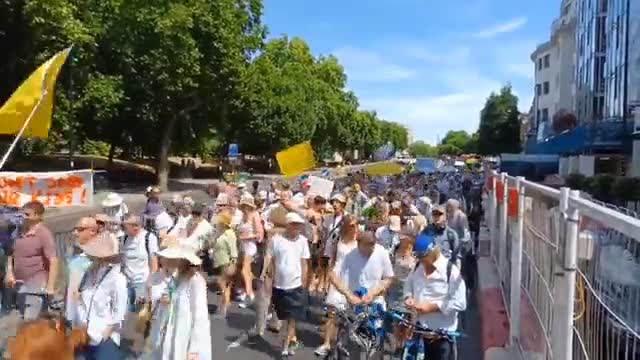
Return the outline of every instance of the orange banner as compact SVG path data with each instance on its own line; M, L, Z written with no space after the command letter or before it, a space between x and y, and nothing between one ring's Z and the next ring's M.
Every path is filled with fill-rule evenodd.
M39 201L48 207L82 206L92 204L93 190L93 170L78 170L80 171L27 173L13 172L0 172L0 205L20 207L31 201Z

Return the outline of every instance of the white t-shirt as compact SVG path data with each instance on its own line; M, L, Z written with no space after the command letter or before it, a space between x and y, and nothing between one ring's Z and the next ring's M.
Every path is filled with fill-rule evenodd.
M149 267L150 256L154 256L158 251L158 238L151 232L148 237L148 245L149 253L147 253L147 248L146 241L148 230L141 229L136 237L125 235L121 251L122 255L122 268L124 273L129 281L135 283L143 283L147 281L150 272Z
M395 248L399 243L399 234L394 232L390 230L388 224L377 229L375 233L375 236L379 244L389 251Z
M310 253L307 238L301 235L294 241L288 239L281 235L275 235L272 240L272 253L275 265L275 276L273 284L275 288L286 290L290 289L294 289L302 286L302 260L310 259Z
M367 258L362 256L358 248L356 248L347 254L342 261L340 268L335 268L335 271L353 293L362 287L370 291L379 287L383 279L394 277L393 268L388 251L384 249L381 245L376 244L372 254ZM380 296L374 300L377 302L384 303L384 296Z
M157 302L167 291L168 286L172 279L172 275L168 273L163 269L162 269L150 275L148 279L147 285L149 289L148 298L152 305L154 308Z
M201 219L197 224L195 228L191 234L184 240L183 244L192 247L195 251L202 249L204 246L213 235L214 229L212 225L205 219Z

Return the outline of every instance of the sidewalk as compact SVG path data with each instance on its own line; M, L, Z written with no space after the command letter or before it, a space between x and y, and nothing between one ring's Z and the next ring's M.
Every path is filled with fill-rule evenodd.
M480 236L480 252L478 262L478 276L479 290L477 294L479 303L481 322L482 350L484 354L484 360L536 360L544 358L544 335L539 327L535 312L524 293L521 298L521 321L520 328L521 338L519 347L510 345L510 323L508 315L508 309L505 303L499 276L495 262L491 259L489 231L483 227ZM521 355L520 346L523 350Z

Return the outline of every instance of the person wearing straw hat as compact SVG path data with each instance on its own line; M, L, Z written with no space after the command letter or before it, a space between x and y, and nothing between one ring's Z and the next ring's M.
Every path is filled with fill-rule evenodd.
M209 252L213 265L213 272L217 277L218 286L221 292L217 310L216 318L225 318L227 313L227 308L231 300L231 287L238 257L237 239L235 231L231 227L232 216L230 211L226 210L218 214L216 218L216 233L220 234L209 246Z
M431 235L423 233L417 237L414 247L414 252L419 262L418 267L408 276L404 286L404 305L418 314L418 322L431 329L441 329L449 331L458 331L458 314L466 309L466 290L465 283L458 267L450 262L442 253L436 239ZM454 358L456 353L455 343L451 343L448 339L432 339L426 347L425 358L439 360L448 360Z
M110 217L110 221L105 222L109 225L109 231L113 232L118 238L124 235L121 227L121 223L129 212L129 210L123 198L117 193L112 192L107 194L105 198L101 201L102 209L103 213Z
M152 322L148 345L148 351L142 359L155 360L190 360L194 359L203 360L212 360L211 330L208 309L206 281L199 270L202 261L190 246L181 245L167 248L157 253L160 257L166 259L168 267L175 269L174 281L168 288L167 294L162 295L162 301L166 306L163 316L156 317Z
M113 236L99 236L93 241L89 241L83 244L78 244L79 248L91 259L91 265L82 278L78 287L78 302L76 318L80 328L86 328L89 339L89 345L82 353L84 359L122 359L120 348L121 335L127 309L127 279L121 271L119 261L120 257L119 244Z
M241 198L239 204L239 208L242 212L243 216L238 228L239 239L242 245L242 254L241 274L245 287L245 293L239 306L245 309L255 298L252 283L253 283L252 264L253 260L257 253L257 244L263 240L264 236L264 230L260 216L256 209L254 199L249 193L245 193Z

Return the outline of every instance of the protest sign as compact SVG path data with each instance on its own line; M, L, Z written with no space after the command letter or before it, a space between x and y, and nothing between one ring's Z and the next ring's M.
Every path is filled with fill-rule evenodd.
M0 205L20 207L30 201L38 200L48 207L57 207L91 205L93 194L93 170L79 170L64 172L35 172L31 173L13 172L0 172Z
M436 171L437 165L437 159L431 158L417 158L415 167L417 170L426 174L432 173L432 172Z
M312 196L321 196L325 199L330 199L334 186L334 182L326 179L314 176L309 176L310 182L311 180L311 185L307 193Z

